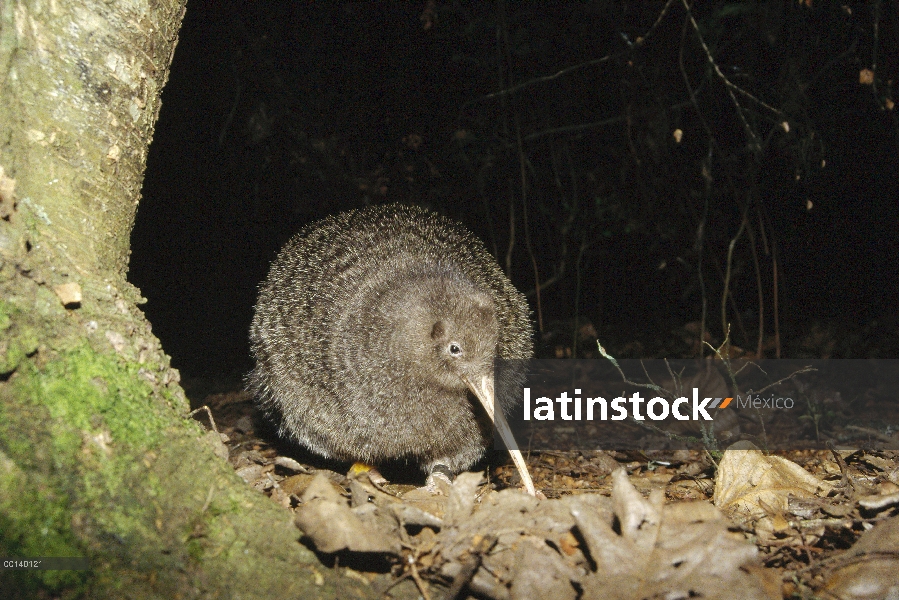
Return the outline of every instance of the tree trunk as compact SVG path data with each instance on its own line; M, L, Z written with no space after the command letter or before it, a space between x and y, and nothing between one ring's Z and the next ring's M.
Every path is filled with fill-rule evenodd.
M184 0L105 2L90 0L0 0L0 557L86 556L91 567L86 571L0 571L1 597L128 597L135 598L371 596L371 590L349 579L337 580L302 545L288 514L246 486L214 451L215 445L187 414L188 405L173 369L137 305L141 293L126 281L130 233L138 203L146 156L184 9Z

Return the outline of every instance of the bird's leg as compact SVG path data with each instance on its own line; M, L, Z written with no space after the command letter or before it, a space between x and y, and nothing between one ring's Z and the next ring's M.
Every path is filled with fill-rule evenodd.
M452 473L448 466L438 461L432 464L429 469L429 472L424 489L433 495L448 495L452 484Z

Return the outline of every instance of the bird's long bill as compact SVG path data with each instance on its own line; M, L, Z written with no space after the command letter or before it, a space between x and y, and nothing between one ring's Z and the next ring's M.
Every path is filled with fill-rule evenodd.
M479 400L495 425L504 444L508 449L528 493L536 497L536 490L526 464L516 442L502 410L494 411L494 376L482 376L478 386L467 378L463 378L464 382Z

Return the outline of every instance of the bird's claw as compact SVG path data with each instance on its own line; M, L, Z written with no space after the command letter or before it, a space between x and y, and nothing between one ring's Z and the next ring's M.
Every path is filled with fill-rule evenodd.
M431 469L426 481L424 489L432 495L443 495L448 496L452 485L451 475L449 470L445 465L439 464L435 464Z

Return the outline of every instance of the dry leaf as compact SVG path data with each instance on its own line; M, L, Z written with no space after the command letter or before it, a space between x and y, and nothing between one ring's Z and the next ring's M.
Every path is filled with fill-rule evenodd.
M757 519L779 512L788 512L790 498L809 498L827 495L833 485L811 475L797 464L778 456L766 456L750 442L742 441L731 446L726 450L718 468L713 503L731 517L741 522Z
M894 493L874 495L861 498L858 502L860 506L870 510L879 510L894 504L899 504L899 492L894 492Z
M876 525L872 530L865 532L859 540L842 558L843 565L835 568L829 575L823 588L817 591L816 596L829 599L856 600L893 599L899 598L899 522L899 517L894 517Z
M398 548L391 537L365 523L347 504L346 500L334 490L327 478L320 474L314 479L303 495L303 503L297 510L295 520L296 524L313 542L319 551L329 553L340 551L345 549L358 552L397 552Z
M578 507L573 512L596 566L596 572L581 580L585 599L670 598L734 598L734 590L740 590L739 597L747 599L779 598L779 586L760 569L746 568L755 566L756 548L746 540L729 532L726 521L717 509L705 502L683 502L664 506L661 494L644 499L629 482L624 471L619 469L613 476L613 499L621 533L617 534L607 522Z
M770 581L768 572L755 568L757 549L740 535L731 533L722 514L708 502L681 502L666 506L662 490L653 491L648 500L631 484L624 470L614 472L612 499L591 493L544 502L515 490L482 493L481 474L460 474L448 497L443 521L401 500L380 493L373 487L353 496L366 499L350 510L346 499L319 475L303 494L303 503L297 510L296 522L320 551L380 552L400 556L400 545L409 543L408 525L434 530L426 547L416 544L420 556L427 555L427 562L418 561L419 568L452 581L459 576L461 588L479 596L504 600L531 599L567 600L577 598L726 598L738 589L743 599L767 599L775 597L780 583ZM484 544L484 532L491 532L489 544Z
M512 580L510 595L510 600L575 600L578 596L577 592L571 582L571 570L562 557L557 553L544 551L542 547L533 545L537 540L530 539L528 543L523 543L518 547L517 558L518 569Z

